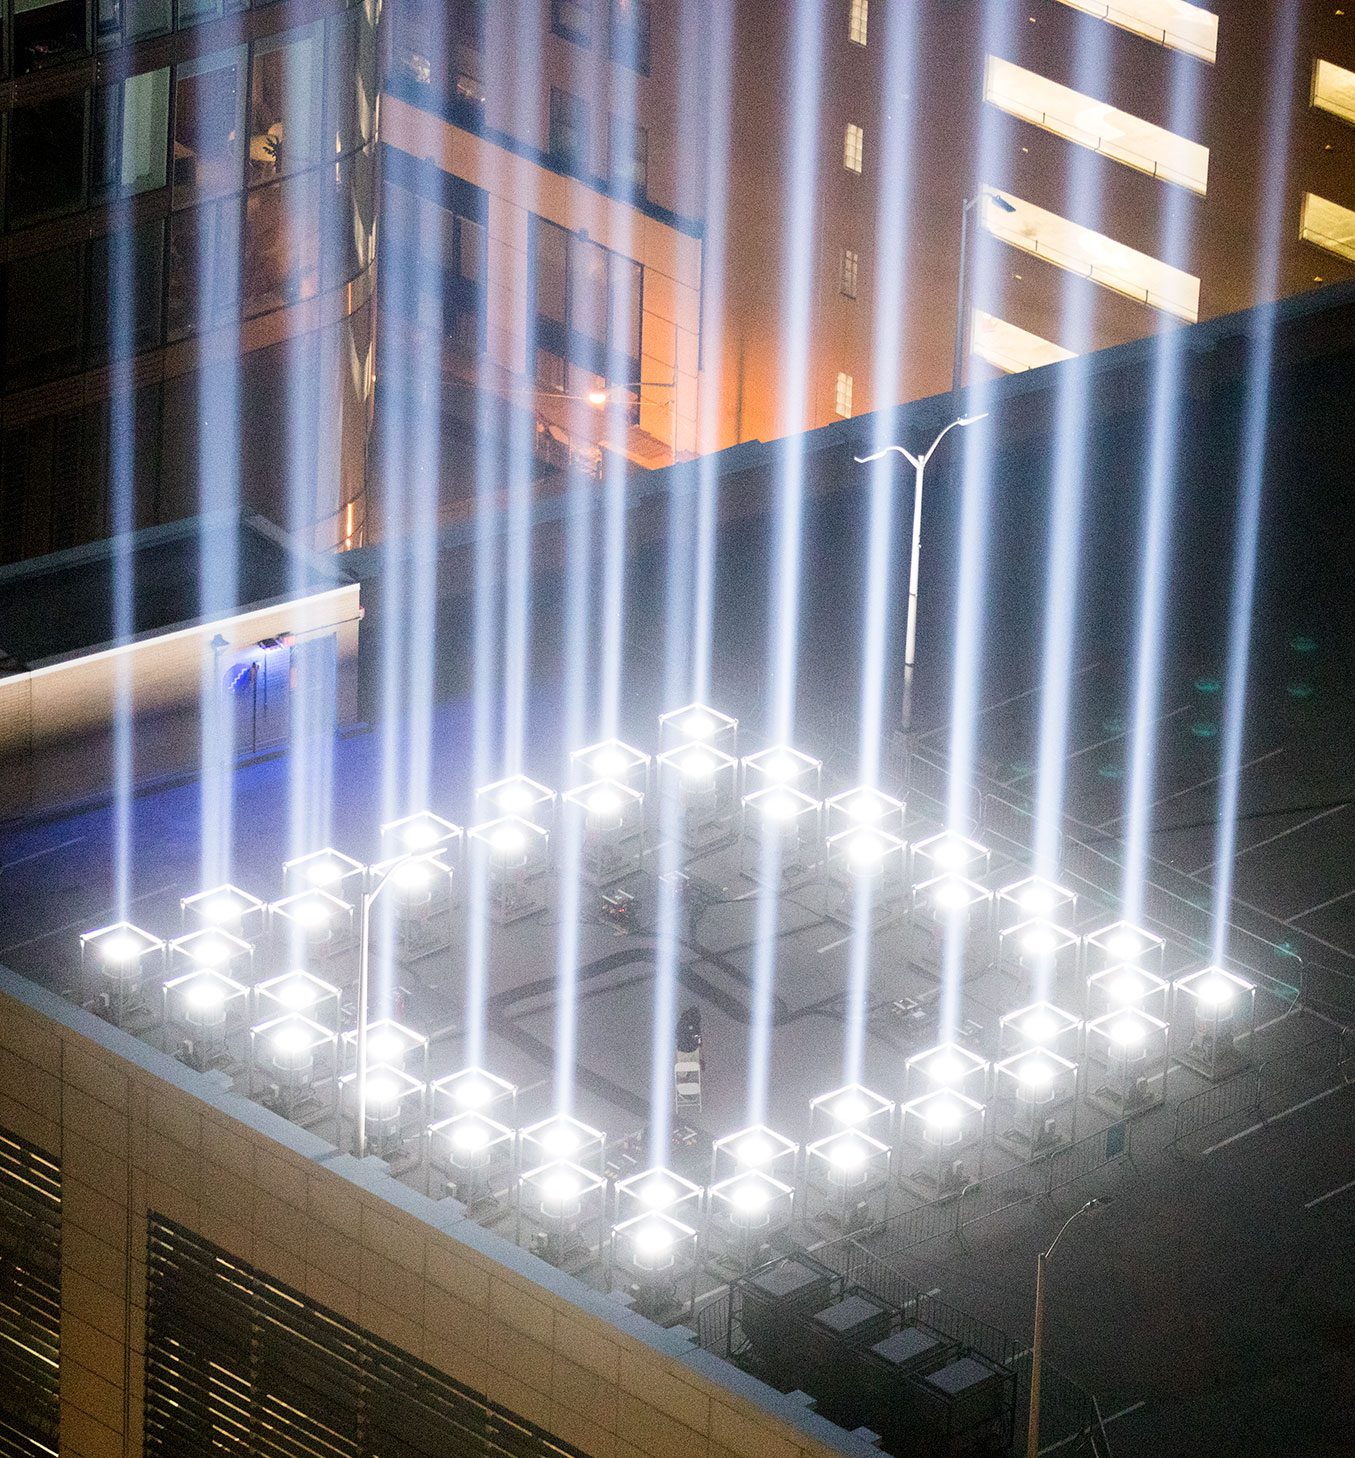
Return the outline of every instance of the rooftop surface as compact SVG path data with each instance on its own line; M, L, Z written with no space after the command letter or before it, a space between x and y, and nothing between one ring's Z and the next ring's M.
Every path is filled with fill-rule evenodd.
M59 659L113 646L115 539L111 539L0 568L0 656L14 661L10 668L33 668ZM200 518L144 529L131 536L130 566L133 585L133 639L204 622L200 590ZM338 559L320 557L293 543L272 524L252 513L240 517L238 582L233 604L223 604L209 616L216 620L284 598L328 590L349 580Z

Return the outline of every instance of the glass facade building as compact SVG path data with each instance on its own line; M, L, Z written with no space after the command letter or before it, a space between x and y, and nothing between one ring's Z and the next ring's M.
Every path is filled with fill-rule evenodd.
M241 499L325 548L362 540L373 382L375 165L378 81L376 1L314 0L242 9L226 0L6 0L3 45L7 106L3 115L3 396L0 400L0 561L27 557L106 535L110 528L109 427L115 383L134 387L136 526L171 520L198 510L196 418L205 362L238 359ZM116 308L115 274L131 283L129 300Z

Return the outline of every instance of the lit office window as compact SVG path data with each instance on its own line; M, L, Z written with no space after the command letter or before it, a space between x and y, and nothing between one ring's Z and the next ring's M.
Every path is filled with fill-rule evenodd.
M988 56L985 74L985 100L1010 114L1148 174L1178 184L1204 195L1207 187L1209 148L993 55Z
M612 181L620 185L626 194L642 199L646 195L648 182L648 130L616 116L610 118L609 145L609 170Z
M1101 285L1193 323L1198 319L1200 278L1088 228L1007 194L984 188L983 224L993 236L1016 248L1042 258L1056 266L1081 275Z
M857 298L859 270L859 255L855 250L844 248L841 250L840 269L840 293L851 300Z
M1179 50L1211 63L1215 62L1217 46L1218 15L1184 0L1061 0L1065 4L1169 48Z
M1311 193L1305 193L1302 206L1301 239L1346 259L1355 261L1355 211Z
M1074 353L1033 333L980 310L973 310L971 353L1006 373L1018 373L1075 357Z
M1330 113L1348 122L1355 123L1355 73L1326 60L1319 59L1314 62L1312 89L1312 106Z
M552 88L550 97L549 140L550 153L557 163L570 172L580 174L587 171L589 147L587 105L580 98L557 88Z
M869 0L851 0L849 27L849 42L865 47L868 40L868 28Z
M859 174L863 171L864 139L864 132L862 127L854 123L850 123L846 126L844 142L844 166L848 171Z
M838 372L835 389L835 412L839 418L850 418L853 413L853 403L854 383L853 376L844 372Z

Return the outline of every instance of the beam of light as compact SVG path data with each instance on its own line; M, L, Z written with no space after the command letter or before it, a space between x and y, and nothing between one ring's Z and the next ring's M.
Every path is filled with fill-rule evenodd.
M1274 301L1280 284L1282 246L1287 218L1287 163L1298 5L1288 0L1278 12L1267 98L1271 129L1265 150L1261 205L1261 245L1253 297L1264 301L1253 312L1246 378L1232 584L1221 749L1222 767L1215 855L1212 961L1222 966L1227 960L1251 640L1270 407L1270 379L1274 356Z
M195 377L199 530L198 539L199 615L209 626L231 616L238 605L239 577L241 398L239 353L232 347L219 359L200 364ZM229 646L203 644L200 687L200 885L211 886L230 882L233 839L236 688L234 662ZM200 339L224 329L235 335L241 310L240 212L235 199L229 198L198 210L195 270L196 305L194 327ZM204 137L199 155L210 155L217 141ZM248 679L241 679L237 691L248 693Z
M1171 532L1179 459L1185 338L1180 327L1161 328L1154 341L1154 378L1150 410L1145 509L1139 571L1140 586L1134 655L1122 891L1122 916L1133 925L1142 921L1157 754L1157 721L1160 713L1165 602L1171 562ZM1175 266L1185 266L1193 241L1192 201L1183 188L1167 188L1160 255ZM1194 136L1198 123L1197 62L1181 53L1173 56L1170 108L1170 128L1179 135Z
M775 742L792 742L796 699L805 455L803 432L808 404L817 230L814 225L818 188L823 8L818 0L796 0L792 37L792 83L789 89L788 207L784 222L786 243L783 308L785 321L782 348L786 363L780 424L782 435L774 530L768 672L771 707L769 730Z
M600 615L602 628L599 733L603 739L618 736L626 614L626 526L629 467L626 451L631 392L626 388L612 391L604 407L603 520L602 603ZM631 361L629 340L640 335L639 295L629 287L630 262L635 256L636 193L628 182L625 205L617 212L618 224L611 242L614 256L608 255L607 300L611 338L601 365L608 384L643 380L642 347ZM630 136L636 121L636 28L625 24L612 37L614 46L619 39L622 52L612 70L615 116L610 124ZM636 398L644 393L636 384Z
M947 829L963 835L969 831L983 662L983 624L987 585L994 446L991 393L986 379L970 386L963 408L966 415L989 414L963 433L957 581L950 704L949 762L950 766L946 812ZM970 221L973 291L962 307L982 306L999 292L1000 264L998 248L980 221L979 210L985 205L980 198ZM942 1039L950 1039L958 1028L965 938L952 923L944 936L940 1026ZM1003 141L1007 128L990 107L982 109L970 197L979 195L981 185L1003 169ZM1005 52L1011 9L1001 0L985 0L982 27L985 55Z
M732 0L688 0L683 9L683 55L703 54L706 84L697 86L690 104L704 113L706 131L703 206L687 210L703 217L701 357L705 378L698 399L697 513L693 584L690 693L675 693L667 702L708 702L710 695L718 505L718 470L715 456L720 440L720 403L723 381L728 234L728 178L730 169L732 82L730 58L733 50ZM699 50L698 39L705 36L706 51Z
M792 84L788 92L790 146L788 156L783 352L787 360L781 422L783 437L780 450L770 590L767 668L771 735L776 742L791 743L795 718L805 463L804 423L808 402L816 231L813 223L817 198L822 59L823 6L816 0L797 0L792 31ZM777 835L762 834L759 849L760 892L757 905L748 1062L748 1122L762 1123L767 1102L780 900L779 892L781 849Z
M873 387L876 401L871 451L881 451L895 440L905 344L904 316L908 262L908 224L913 172L912 138L917 50L915 5L911 1L890 6L885 17L884 113L879 142L879 186L874 283L877 305L873 321ZM870 466L866 583L864 604L859 759L859 783L873 787L879 778L891 605L898 585L893 581L894 496L912 484L911 475L896 479L897 458L885 454ZM874 940L872 878L858 876L853 901L844 1056L844 1083L858 1083L862 1078L872 945Z
M113 593L113 642L127 644L135 632L135 564L132 537L135 527L135 383L133 366L136 286L132 245L133 227L128 205L119 201L110 241L110 335L113 357L110 405L110 481ZM112 743L114 900L117 922L130 921L131 885L134 709L131 676L131 654L122 651L113 656L114 686Z
M534 411L528 407L509 411L507 451L507 520L504 563L503 775L522 771L526 737L527 693L531 639L532 566L532 512L534 489ZM523 138L543 135L541 108L543 65L540 26L510 26L506 16L488 17L486 47L498 55L487 59L487 74L505 81L511 100L510 134ZM528 304L523 371L528 378L535 378L537 341L535 306ZM537 212L536 200L530 196L517 199L518 205Z
M1036 874L1054 881L1058 876L1066 775L1071 691L1075 645L1091 387L1086 356L1091 346L1094 304L1091 284L1064 272L1060 317L1061 342L1078 356L1058 366L1051 495L1049 505L1039 697L1034 824L1034 867ZM1091 150L1075 145L1070 149L1066 211L1091 229L1099 229L1102 209L1102 161ZM1107 26L1079 26L1073 69L1074 82L1086 95L1103 95L1107 85ZM1046 1001L1052 990L1053 965L1042 958L1036 967L1033 996Z
M556 1015L554 1065L555 1110L559 1115L572 1113L577 1051L577 988L580 939L581 887L584 816L580 807L562 806L557 833L558 905L555 1004ZM564 691L564 731L566 744L577 747L587 738L587 706L592 507L590 479L573 463L568 471L565 555L564 654L562 668Z

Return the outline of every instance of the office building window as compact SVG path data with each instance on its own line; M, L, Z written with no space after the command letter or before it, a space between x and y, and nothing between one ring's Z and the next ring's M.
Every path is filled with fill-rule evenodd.
M252 190L247 197L243 256L241 268L241 306L247 317L312 298L319 292L320 264L320 173L315 171Z
M91 138L93 201L101 201L118 196L128 196L165 186L167 174L169 107L169 68L139 74L95 92L95 112Z
M571 173L584 174L588 169L588 116L586 104L578 97L557 88L552 88L550 98L550 117L549 150L556 162Z
M14 0L12 28L14 72L24 74L47 69L89 52L87 8L84 0Z
M249 138L249 182L266 182L284 173L303 170L324 160L322 116L324 55L324 22L318 21L282 35L255 43L251 72Z
M171 224L169 273L167 293L167 336L173 341L190 333L234 322L239 317L240 289L240 199L238 195L174 215Z
M1314 194L1305 192L1302 205L1301 232L1302 239L1346 259L1355 261L1355 211Z
M864 132L862 127L854 123L850 123L846 126L844 142L843 164L847 171L861 175L863 168L864 146Z
M243 81L246 47L242 45L231 50L208 55L178 66L175 73L175 124L173 178L173 201L175 208L240 189L242 178L243 140L245 117L245 87Z
M634 198L642 198L646 195L648 176L648 133L646 129L614 116L610 120L610 175L613 182Z
M1313 70L1311 103L1314 107L1328 112L1347 122L1355 123L1355 72L1344 68L1324 59L1316 59Z
M970 352L1006 373L1018 373L1076 357L1074 352L981 310L973 310Z
M90 246L89 314L85 355L90 368L98 368L110 359L156 346L160 343L162 292L164 264L164 222L159 218L138 225L134 231L121 230L93 240ZM116 321L120 312L130 325L130 336L119 339ZM115 310L114 296L119 288L127 289L127 304Z
M9 117L9 169L7 193L8 224L10 228L72 213L84 204L86 93L82 92L14 108Z
M643 269L640 264L540 218L532 218L533 261L538 380L544 387L563 389L572 378L600 378L617 384L639 379Z
M1192 323L1198 319L1200 279L1161 260L1138 251L1110 237L1005 193L983 188L982 224L993 236L1019 250L1041 257L1055 266L1074 272L1100 285Z
M592 11L592 0L551 0L552 29L555 34L575 44L585 47L591 45Z
M483 0L460 0L457 9L457 33L463 43L475 49L483 49L485 21Z
M651 59L651 8L649 0L610 0L610 44L609 51L611 59L645 75L649 75Z
M863 47L867 45L868 33L869 0L851 0L849 23L849 41Z
M844 372L838 372L835 389L835 414L841 418L850 418L853 413L854 380L851 374Z
M1203 196L1207 188L1209 149L1199 143L993 55L988 56L985 71L985 100L1010 114L1152 176L1179 184Z
M1064 4L1168 48L1179 50L1211 63L1216 59L1218 24L1218 15L1186 0L1102 0L1061 0Z
M82 248L77 244L10 261L6 266L7 322L5 333L5 381L10 386L31 386L81 368L83 281ZM42 300L41 307L34 307L34 300Z
M854 249L842 248L840 260L840 292L845 298L856 299L858 290L859 256Z

